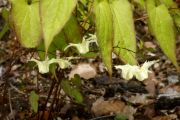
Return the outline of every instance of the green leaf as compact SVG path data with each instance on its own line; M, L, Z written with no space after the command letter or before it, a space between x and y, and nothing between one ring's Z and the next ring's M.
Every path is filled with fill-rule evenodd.
M114 34L114 42L115 52L123 62L130 64L137 64L135 53L136 53L136 43L134 27L134 23L132 13L131 4L127 1L129 0L115 0L111 2L111 8L113 12Z
M75 73L74 78L71 79L73 80L71 80L74 85L78 87L82 86L81 85L81 79L79 75L77 73L76 75Z
M157 13L152 16L154 19L153 30L155 34L155 36L160 46L163 51L176 67L178 70L179 68L177 61L175 52L176 48L175 39L176 41L175 34L173 20L169 13L168 9L167 8L165 5L161 5L157 7L156 8L155 10L156 12Z
M45 48L47 53L49 47L53 40L55 36L56 35L60 32L66 23L69 19L74 8L75 8L77 1L78 0L40 0L40 7L41 19L43 32L43 36L45 43Z
M5 23L1 31L0 32L0 41L2 39L5 34L9 29L9 27L8 23Z
M22 45L25 47L30 48L36 47L40 41L41 39L41 30L39 12L39 3L37 2L35 2L29 5L27 2L27 0L10 0L10 1L12 5L11 14L12 20L14 24L14 27L17 37Z
M153 0L146 0L146 7L148 15L148 26L151 33L152 34L154 35L154 32L152 26L153 26L155 25L151 25L154 24L154 17L151 17L155 14L156 14L155 10L156 6L155 5L155 1Z
M54 50L58 50L57 49L61 51L64 51L64 49L68 44L67 43L68 41L64 32L65 31L61 31L60 33L56 35L51 45L49 49L53 49L51 47L55 48L54 49Z
M98 56L98 52L89 52L85 54L80 55L83 57L88 58L96 58Z
M161 3L165 4L168 8L175 5L175 2L172 0L160 0Z
M38 109L38 104L39 96L33 91L31 91L29 98L30 104L32 108L34 111L35 112L37 113Z
M77 103L82 103L83 101L83 97L79 90L76 88L75 88L71 90L71 94L68 94L73 97Z
M10 11L5 8L3 8L2 11L2 16L5 21L8 22L9 20Z
M62 80L61 85L66 94L67 94L71 97L74 98L77 103L82 103L83 102L83 98L82 95L77 87L78 86L73 86L71 85L69 80Z
M173 18L175 24L178 30L180 31L180 9L175 9L170 11Z
M44 60L46 58L45 54L46 56L45 51L45 46L43 41L42 44L41 42L37 48L38 54L40 58L40 60ZM47 56L50 58L55 58L56 57L55 50L56 50L54 46L53 47L52 43L48 50Z
M117 114L114 119L115 120L128 120L128 117L126 115L122 114Z
M68 44L66 43L71 42L77 43L81 41L82 37L80 29L76 19L75 16L72 15L71 17L66 24L62 31L55 36L54 39L51 44L48 50L48 54L47 52L49 58L55 58L56 56L56 50L64 51L64 49ZM41 43L38 47L39 55L41 59L45 59L45 47L44 43Z
M69 20L66 24L63 30L64 35L65 35L67 43L68 42L77 43L81 42L82 38L82 35L80 30L80 26L78 24L77 18L73 15L72 15Z
M112 13L110 7L110 6L107 0L95 0L94 2L94 6L96 21L96 29L97 39L100 49L103 61L108 70L110 77L112 74L112 46L113 34L112 36L113 30L113 26Z
M80 0L81 4L82 3L85 7L88 2L87 0L86 0Z
M135 0L134 2L138 3L141 8L144 9L145 7L145 0Z
M180 15L175 15L174 17L174 21L177 27L180 29Z

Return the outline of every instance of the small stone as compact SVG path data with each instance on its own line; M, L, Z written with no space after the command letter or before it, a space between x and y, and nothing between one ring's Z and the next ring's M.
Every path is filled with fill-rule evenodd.
M2 77L3 73L3 68L4 67L0 66L0 77Z
M156 47L157 46L153 43L151 42L144 42L144 46L147 48L151 48L155 49Z
M168 76L167 80L168 78L168 83L170 84L174 84L178 82L179 82L178 76L176 75L172 75Z

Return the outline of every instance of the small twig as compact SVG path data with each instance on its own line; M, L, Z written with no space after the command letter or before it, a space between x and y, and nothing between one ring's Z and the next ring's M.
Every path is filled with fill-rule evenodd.
M136 19L133 21L137 21L147 19L149 17L146 15L144 16Z
M11 116L13 120L15 120L14 113L13 109L12 108L11 96L10 89L8 89L9 99L10 112L10 114L13 116Z
M18 92L19 93L24 95L27 94L21 91L16 87L10 83L11 88Z
M49 91L48 96L45 103L44 108L42 115L40 115L40 120L44 120L43 119L45 112L46 107L49 100L51 96L54 89L55 83L56 85L56 80L53 79L52 83L51 84L50 90ZM38 115L39 115L39 114L38 113ZM38 117L39 119L39 116Z
M107 118L114 117L116 115L105 115L107 116L102 116L90 119L88 120L95 120Z

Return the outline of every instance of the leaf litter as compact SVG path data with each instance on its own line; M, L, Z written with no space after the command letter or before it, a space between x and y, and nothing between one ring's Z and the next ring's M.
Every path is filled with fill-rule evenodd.
M148 31L142 31L137 33L138 36L144 36L144 40L145 42L142 55L143 59L139 58L140 63L144 63L144 60L156 60L157 56L159 58L159 62L154 64L152 67L153 72L148 74L148 78L142 82L140 82L133 78L129 81L124 81L120 74L122 72L113 69L113 79L110 81L102 64L98 58L89 64L89 62L85 63L80 60L78 62L79 64L75 65L73 69L67 70L63 73L72 78L76 73L82 78L80 91L81 89L84 99L83 104L78 104L68 96L64 94L59 95L55 95L55 89L52 90L52 94L48 100L49 105L45 104L48 97L48 93L54 81L47 74L43 75L38 74L38 70L32 70L31 65L28 65L24 59L29 59L29 55L32 56L37 57L32 50L28 50L21 47L17 43L12 34L8 35L7 41L3 40L0 41L0 47L5 51L1 55L0 61L2 61L0 73L0 119L3 119L9 116L10 117L12 113L15 118L20 120L29 119L39 119L38 117L44 116L44 119L48 119L49 115L61 120L68 119L80 120L87 119L94 119L99 118L96 120L113 119L119 114L125 116L130 120L176 120L180 119L180 94L179 96L180 89L179 84L180 78L180 74L177 73L171 62L167 59L157 47L157 43L152 43L152 38L148 34L144 35ZM38 108L39 114L33 112L30 105L29 106L28 96L32 90L39 94L39 104ZM180 61L180 40L178 37L176 50L177 54L178 62ZM134 23L139 26L141 22L145 25L141 27L146 27L145 21L139 21ZM114 57L113 61L115 65L121 63ZM155 56L147 55L149 52L156 55ZM10 96L6 89L10 89L11 94ZM12 106L14 112L11 112L10 105ZM56 99L55 98L54 104L53 101L54 95ZM8 102L10 98L11 102Z

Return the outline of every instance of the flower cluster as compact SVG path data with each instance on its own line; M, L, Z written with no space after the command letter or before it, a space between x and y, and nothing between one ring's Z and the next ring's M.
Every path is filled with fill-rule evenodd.
M89 47L90 43L91 43L95 42L98 46L96 35L90 34L88 35L91 36L87 38L87 36L84 36L82 42L83 43L74 44L76 43L70 43L64 50L64 51L68 49L70 47L76 47L79 52L79 53L83 54L87 54L85 53L89 52Z
M49 60L49 58L47 58L43 61L41 61L37 60L33 58L30 60L28 61L33 61L37 63L38 67L40 73L45 74L43 73L47 73L49 72L49 68L50 64L55 63L57 63L61 69L63 69L67 68L71 66L71 63L67 60L61 59L57 59L53 58ZM73 47L72 46L77 48L79 52L79 53L84 54L88 52L89 52L89 44L95 42L98 46L97 41L96 35L90 34L89 33L89 37L85 36L83 38L82 43L76 44L70 43L64 50L68 49L69 47Z
M121 69L122 71L122 76L125 80L129 80L133 78L133 76L135 76L137 80L142 81L148 78L148 72L152 72L148 70L150 66L152 66L155 62L156 64L157 60L155 61L146 62L140 67L141 66L132 65L126 64L128 65L118 65L114 67L117 69Z
M61 59L57 59L53 58L49 60L49 58L46 58L46 60L42 61L37 60L33 58L30 60L28 61L33 61L37 63L38 67L40 73L45 74L43 73L48 73L49 72L49 68L50 64L55 63L57 63L61 69L64 69L69 67L70 65L71 67L71 63L67 60Z
M117 69L121 69L122 71L122 76L125 80L129 80L133 78L135 76L137 80L142 81L148 78L148 73L152 71L150 71L148 70L150 66L151 66L158 61L156 60L157 61L152 61L146 62L141 66L125 64L127 65L116 65L115 68ZM28 61L33 61L37 63L38 67L40 73L44 74L49 72L49 68L50 64L55 63L57 63L59 66L59 68L63 69L67 68L71 66L71 63L68 61L70 60L58 59L53 58L49 60L48 58L43 61L41 61L37 60L33 58L30 60ZM74 44L76 43L71 43L63 50L66 50L70 47L76 47L80 54L87 54L85 53L89 52L89 44L95 42L98 46L96 35L90 34L89 33L89 37L85 36L83 38L82 43Z

